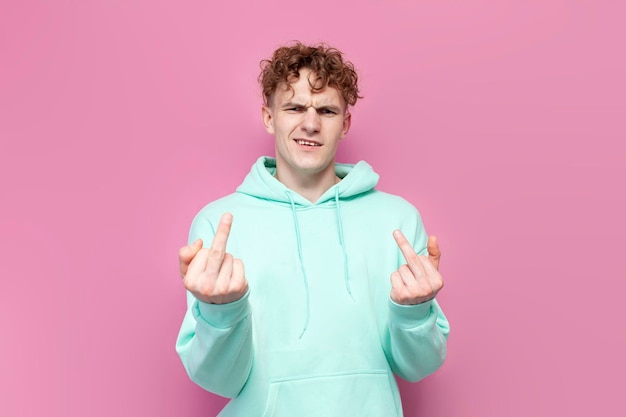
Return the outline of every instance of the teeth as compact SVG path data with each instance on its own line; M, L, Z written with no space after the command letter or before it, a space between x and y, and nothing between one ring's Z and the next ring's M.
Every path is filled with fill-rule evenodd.
M301 145L312 146L321 146L321 145L314 142L312 142L305 140L297 139L296 142Z

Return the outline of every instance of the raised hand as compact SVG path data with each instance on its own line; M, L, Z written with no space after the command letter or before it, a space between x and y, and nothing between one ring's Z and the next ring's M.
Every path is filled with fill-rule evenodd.
M394 230L393 235L407 263L400 266L399 269L391 274L391 282L392 286L391 295L391 299L398 304L410 305L422 303L433 299L443 286L443 281L441 276L438 271L439 261L441 254L435 237L429 238L427 248L428 248L429 256L418 255L414 250L400 230Z
M202 241L198 240L189 245L182 248L179 252L180 271L186 288L200 301L213 304L223 304L235 301L244 296L248 288L242 261L232 257L232 255L226 252L226 246L233 219L231 213L225 213L222 217L218 226L210 249L201 248Z

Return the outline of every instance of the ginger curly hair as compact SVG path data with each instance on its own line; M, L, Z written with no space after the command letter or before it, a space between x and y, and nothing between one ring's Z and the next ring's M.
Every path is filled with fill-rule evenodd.
M307 46L298 41L291 45L283 46L274 51L272 58L260 61L261 71L258 80L261 85L265 105L269 105L272 96L279 85L284 82L290 88L290 84L299 78L299 69L308 67L318 78L309 82L313 92L322 91L327 85L339 90L347 106L353 106L361 96L359 95L357 74L352 63L344 60L341 52L335 48L322 44Z

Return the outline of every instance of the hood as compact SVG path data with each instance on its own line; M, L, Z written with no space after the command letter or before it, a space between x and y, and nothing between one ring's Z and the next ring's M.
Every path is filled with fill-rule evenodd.
M328 189L314 204L288 188L274 177L276 170L276 159L264 156L258 159L241 185L237 188L237 192L278 203L291 204L290 196L296 206L309 206L322 204L332 200L336 200L337 195L340 199L349 198L370 191L377 185L379 177L368 163L361 161L355 164L335 164L336 175L343 180Z

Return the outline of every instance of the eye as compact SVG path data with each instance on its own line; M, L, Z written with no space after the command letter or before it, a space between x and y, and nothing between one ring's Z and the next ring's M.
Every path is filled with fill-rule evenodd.
M319 110L319 113L323 115L335 115L338 114L334 111L330 109L326 108L323 108Z
M301 106L293 106L295 107L290 107L285 110L292 113L299 113L305 111L305 108Z

